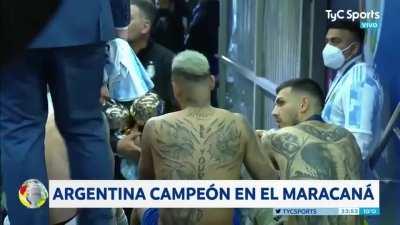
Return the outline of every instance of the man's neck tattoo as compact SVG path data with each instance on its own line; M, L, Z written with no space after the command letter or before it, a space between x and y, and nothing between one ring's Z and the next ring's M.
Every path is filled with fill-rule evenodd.
M214 114L214 110L210 107L206 107L208 108L191 108L187 109L187 115L192 118L200 120L204 120L207 119Z

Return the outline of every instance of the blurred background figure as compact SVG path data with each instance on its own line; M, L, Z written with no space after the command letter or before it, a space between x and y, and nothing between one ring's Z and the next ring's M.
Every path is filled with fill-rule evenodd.
M175 53L177 53L184 50L184 38L185 36L190 14L185 0L157 0L156 2L157 12L152 31L152 38L158 43L169 49Z
M23 51L23 50L40 31L58 8L59 2L51 0L40 0L36 1L32 1L24 2L22 8L20 2L14 1L0 1L0 50L1 48L0 57L0 67L7 62Z
M211 101L211 105L216 106L218 105L217 100L218 76L219 73L218 62L216 55L218 52L218 38L219 16L219 0L200 0L196 6L193 10L192 15L192 19L189 26L188 36L185 45L186 49L191 49L200 52L206 56L209 62L210 66L210 72L216 77L217 83L216 88L212 92Z

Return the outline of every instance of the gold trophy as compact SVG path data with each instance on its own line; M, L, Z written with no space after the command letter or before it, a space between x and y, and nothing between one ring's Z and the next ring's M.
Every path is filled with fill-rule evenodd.
M133 120L138 127L140 132L141 131L142 131L145 124L151 117L162 115L164 111L164 102L157 94L149 92L143 96L139 97L133 101L133 102L130 108L130 114Z
M122 136L129 127L131 119L130 116L129 111L126 107L110 98L108 98L107 100L106 98L106 102L104 105L104 112L107 118L109 125L110 129L118 138L122 138Z
M131 132L134 128L141 132L142 132L145 124L151 117L162 115L164 111L164 102L157 94L149 92L149 93L135 99L128 109L127 107L117 102L110 98L106 99L106 102L104 106L105 110L104 111L108 120L110 129L113 134L120 139Z

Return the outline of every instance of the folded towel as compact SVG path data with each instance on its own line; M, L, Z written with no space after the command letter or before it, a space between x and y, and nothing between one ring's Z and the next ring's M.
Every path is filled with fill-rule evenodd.
M130 101L145 94L154 87L154 85L150 77L145 69L128 43L122 39L117 38L107 42L107 54L108 56L104 71L104 79L108 85L110 97L118 101Z

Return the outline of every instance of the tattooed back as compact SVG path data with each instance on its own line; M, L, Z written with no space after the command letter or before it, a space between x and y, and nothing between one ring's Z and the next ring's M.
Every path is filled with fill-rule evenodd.
M184 180L190 179L205 180L212 180L227 179L234 180L240 178L240 167L243 162L245 151L244 147L247 142L249 137L246 128L245 123L241 117L225 110L209 107L202 110L185 110L169 114L159 117L153 122L152 129L152 153L154 165L155 179ZM231 209L160 209L160 224L189 225L203 224L206 225L225 225L232 224L232 220L233 214Z
M315 179L345 180L354 179L360 179L360 169L361 157L359 148L352 134L347 130L337 126L317 121L305 121L295 126L283 128L273 133L262 138L263 148L275 157L281 175L281 179L302 179L306 180ZM360 218L353 216L290 216L287 224L292 225L307 225L311 224L320 225L356 225L360 223Z

